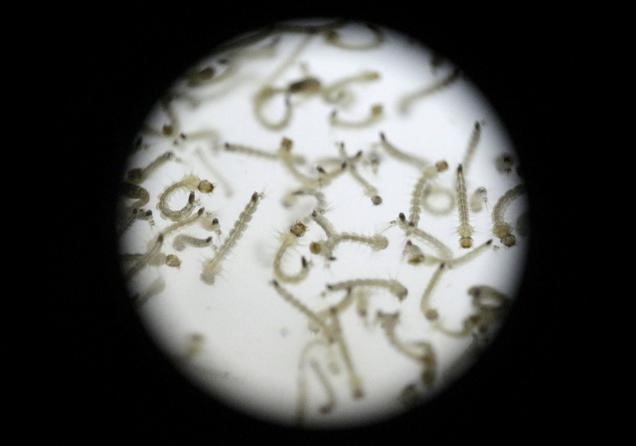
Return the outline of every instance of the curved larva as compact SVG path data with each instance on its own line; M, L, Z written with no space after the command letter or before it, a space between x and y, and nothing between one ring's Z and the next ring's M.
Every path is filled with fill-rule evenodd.
M492 230L493 234L498 237L503 244L508 247L515 245L516 239L512 232L512 226L504 220L504 214L507 209L519 196L525 192L525 187L523 184L519 184L506 192L497 202L493 210L492 217L494 224Z
M287 126L291 120L293 109L289 97L285 96L284 101L285 109L282 116L276 121L270 120L264 113L264 108L274 96L281 94L286 94L286 89L275 88L268 86L260 90L254 99L254 107L253 107L256 118L261 125L271 130L281 130Z
M251 197L249 202L239 216L228 236L223 244L218 250L215 256L210 260L206 262L200 276L202 281L208 284L214 284L216 275L221 263L227 256L244 233L263 196L255 191Z
M143 168L136 168L130 169L127 173L127 181L138 184L144 181L155 171L160 167L167 162L172 160L176 158L173 152L169 151L159 156L145 167Z
M483 207L487 202L487 191L485 187L480 187L475 190L471 196L470 201L470 208L472 212L477 213L481 211Z
M423 314L427 320L432 321L438 319L438 312L430 306L430 303L433 291L440 280L442 275L447 268L445 263L441 263L432 276L427 285L421 299L420 304L420 308Z
M222 232L220 228L220 224L218 218L211 212L205 212L199 221L201 227L205 229L206 231L210 231L214 232L219 236L221 236Z
M334 227L330 221L320 212L314 210L311 215L313 219L323 230L328 238L332 238L337 234Z
M438 92L448 87L460 78L462 72L458 69L455 69L447 76L434 83L433 84L422 89L406 95L399 100L398 105L400 112L404 114L408 112L414 102Z
M465 174L467 175L475 153L477 147L480 141L482 128L482 124L478 120L474 124L469 140L468 145L461 164L463 167Z
M270 283L281 297L287 302L303 314L312 322L321 329L327 340L331 344L334 340L334 336L331 329L326 324L323 319L318 316L315 312L311 310L288 291L279 284L276 280L272 280Z
M411 197L409 214L409 222L412 226L416 226L419 222L422 206L423 193L426 185L431 180L437 177L437 174L447 169L447 163L443 162L439 162L434 166L428 166L423 169L420 176L413 189Z
M379 47L384 40L384 35L380 28L371 24L364 24L371 31L372 35L370 41L361 43L352 43L343 41L337 30L333 29L326 31L324 34L325 41L329 44L342 49L351 50L367 50Z
M365 128L375 124L383 118L384 114L384 110L382 104L372 104L370 107L369 114L364 118L357 120L347 120L340 117L337 110L332 111L329 116L329 121L332 126L354 129Z
M193 215L187 218L184 218L172 224L162 231L166 237L173 232L184 227L192 224L196 222L200 219L203 214L205 209L202 207Z
M211 182L201 179L194 175L186 175L183 179L170 185L160 194L157 206L161 213L162 217L175 221L179 220L190 215L196 203L195 199L194 190L208 194L213 192L215 187ZM169 205L169 201L171 196L180 189L184 189L192 191L189 195L187 203L181 209L173 210Z
M438 251L442 259L450 259L453 257L451 249L437 238L427 232L416 227L407 222L406 217L403 213L400 213L397 222L398 226L408 235L412 235L426 242Z
M163 277L159 276L144 290L141 293L133 295L132 298L135 306L140 307L146 303L150 298L164 291L166 285L165 281Z
M316 205L314 209L320 213L325 212L327 208L327 204L326 199L324 194L318 190L309 188L300 188L289 192L283 197L282 202L283 206L288 207L294 205L298 197L306 195L313 196L316 200ZM305 219L303 219L303 222L306 223L311 219L311 215Z
M140 208L149 202L150 197L148 191L144 188L136 184L128 182L123 182L123 188L122 195L127 198L137 200L130 206L133 208Z
M296 245L299 237L301 237L305 230L306 229L303 223L299 222L290 228L290 233L284 235L282 243L275 256L273 265L275 277L282 282L291 283L298 283L304 280L309 274L312 264L306 260L304 256L301 259L301 267L298 273L294 274L289 274L283 271L282 266L282 260L287 250ZM300 232L294 232L294 227L298 228L301 224L303 229Z
M351 102L353 99L353 94L344 88L353 83L375 81L380 79L380 74L376 71L366 71L359 74L346 77L336 81L323 88L322 93L322 97L324 101L331 104L336 103L342 104L346 102Z
M344 143L340 142L338 145L338 149L340 154L343 159L343 165L357 183L361 185L366 195L370 197L373 205L380 205L383 201L376 188L361 176L357 170L356 165L357 161L362 158L362 151L358 152L354 157L350 158L346 151Z
M164 234L160 233L156 238L152 246L146 254L136 260L134 264L126 271L125 276L128 280L144 268L152 258L159 254L164 240Z
M224 145L225 151L268 160L274 161L278 161L280 158L280 152L271 152L261 149L239 144L226 143ZM300 155L293 155L292 158L295 164L304 164L306 161L304 156Z
M466 249L472 247L473 243L472 237L473 229L469 222L469 216L467 200L466 188L463 171L463 166L460 164L457 169L456 184L459 217L460 223L458 230L460 237L460 246Z
M414 166L419 168L420 170L431 164L429 160L413 155L409 154L400 150L395 146L391 143L388 140L383 132L380 132L380 143L382 147L387 153L387 154L395 159Z
M439 215L437 216L447 215L452 212L455 206L455 192L449 188L437 185L427 184L423 192L421 205L427 212L433 215ZM430 197L435 195L442 195L446 197L446 207L438 208L439 207L434 207L430 201Z
M215 168L212 165L204 155L200 148L196 148L194 152L206 169L211 172L214 177L218 180L225 192L225 197L232 197L234 192L228 180Z
M177 251L181 251L185 249L187 245L195 247L206 247L212 245L212 237L203 238L199 238L183 234L179 234L181 235L177 235L173 241L173 246Z
M333 307L329 310L333 321L333 330L336 341L340 349L341 354L343 358L349 379L353 399L360 399L364 397L364 391L362 386L362 382L356 371L350 355L349 350L344 338L337 310Z
M293 161L293 157L292 153L293 143L291 139L283 137L281 141L278 153L283 164L287 171L305 187L309 189L319 189L322 185L319 179L309 177L298 170Z
M380 322L388 341L396 350L419 363L422 368L422 380L427 386L431 386L435 382L436 375L437 359L431 343L427 341L422 341L418 342L419 349L415 349L401 341L397 336L395 331L399 318L399 313L385 313L379 310L375 316Z
M383 288L387 290L401 301L407 297L408 293L408 289L397 280L377 279L354 279L350 280L326 285L327 290L330 291L352 290L359 287L366 287Z
M310 364L312 368L323 388L327 396L327 402L320 407L319 412L323 414L328 413L332 411L336 404L336 399L335 392L319 364L315 360L311 360Z

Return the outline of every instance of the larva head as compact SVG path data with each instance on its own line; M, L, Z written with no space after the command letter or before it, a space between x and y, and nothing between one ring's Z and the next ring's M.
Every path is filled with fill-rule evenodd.
M386 249L388 247L389 243L388 239L384 236L378 234L378 235L373 236L372 240L373 248L373 249L380 250Z
M195 85L203 81L209 80L213 78L215 74L214 68L210 66L207 66L193 73L190 79L191 85Z
M371 113L372 117L376 118L381 116L383 113L383 105L381 104L373 104L371 108Z
M516 238L513 234L509 233L507 234L501 238L502 243L507 247L511 247L515 245L516 243Z
M283 137L281 141L280 146L281 150L285 150L283 151L289 152L292 150L293 146L293 141L290 139L286 137Z
M322 243L318 242L311 242L309 248L311 253L316 255L321 254L323 250L323 246Z
M448 170L448 166L449 168L447 161L443 160L442 160L435 162L435 168L438 173L444 172L444 171Z
M213 192L215 187L213 183L212 183L207 180L201 180L197 186L197 188L200 192L205 193L209 193Z
M399 300L403 300L407 297L408 293L408 289L400 284L396 284L394 287L395 293Z
M172 126L167 124L162 126L162 131L163 135L167 136L171 136L173 134L174 130Z
M339 38L340 38L338 32L335 30L329 30L325 32L324 36L326 41L333 43L338 42Z
M399 222L404 223L406 223L406 217L404 213L399 213L398 217L399 221Z
M382 204L383 200L379 195L376 195L371 198L371 200L373 205L377 206L381 204Z
M430 308L425 311L424 315L428 321L434 321L438 319L439 318L439 314L437 310L432 308Z
M166 256L165 263L167 266L179 268L181 264L181 260L177 256L173 254L170 254Z
M290 232L297 237L302 237L306 231L307 228L305 224L299 221L295 222L290 228Z
M460 246L465 249L471 248L473 245L473 241L471 237L461 237L460 240Z
M316 165L316 170L322 175L326 175L327 173L323 167L319 165L317 167Z
M193 204L195 200L195 195L194 191L192 191L189 193L188 200L188 204Z
M380 322L381 326L386 329L392 328L399 320L399 312L391 313L386 313L380 310L376 311L376 320Z

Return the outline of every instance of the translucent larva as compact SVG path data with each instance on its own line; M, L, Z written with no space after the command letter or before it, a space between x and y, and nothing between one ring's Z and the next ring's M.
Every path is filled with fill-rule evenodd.
M415 185L411 196L409 222L413 226L417 226L420 218L422 206L422 201L425 187L428 183L430 181L436 178L439 173L444 171L449 167L445 161L440 161L434 166L428 166L422 169L421 175Z
M254 214L263 195L256 192L254 192L251 197L249 202L239 216L228 236L216 253L216 255L205 263L202 271L200 277L203 282L210 285L214 284L216 276L222 262L232 250L245 231Z
M313 340L306 344L304 348L302 349L298 363L298 393L296 415L298 424L303 424L305 417L307 402L307 386L305 368L310 352L317 347L321 347L325 349L328 354L331 355L332 350L329 344L322 340ZM328 402L334 402L331 406L332 410L335 406L335 391L332 395L328 388L332 388L327 379L327 387L325 387L325 391L327 392ZM335 364L331 363L332 367ZM323 387L325 386L323 382Z
M437 250L441 258L446 259L450 259L453 257L451 249L437 238L425 231L414 226L407 222L406 216L402 213L400 213L397 221L391 223L397 223L400 228L408 235L414 236L424 241Z
M213 192L215 187L211 182L193 175L186 175L183 179L170 185L160 194L157 206L161 213L162 217L175 221L179 220L190 215L196 203L194 192L196 190L202 193L208 194ZM190 190L187 203L181 208L175 210L170 207L169 202L173 194L182 189Z
M173 254L168 254L165 259L165 263L166 265L171 267L178 268L181 266L181 261L179 257Z
M304 280L309 274L312 264L305 259L305 257L301 257L301 267L298 273L292 274L286 273L282 267L282 260L287 250L293 247L298 243L298 239L303 236L306 230L306 226L301 222L297 222L290 227L289 233L284 234L283 236L281 245L274 258L274 275L279 281L287 283L298 283Z
M316 203L315 210L320 213L324 213L328 207L327 204L326 199L324 194L318 190L314 189L306 188L301 188L299 189L293 190L286 194L283 198L282 203L285 207L289 207L295 204L296 200L301 196L312 196L316 199ZM311 220L311 214L308 216L301 221L306 224Z
M494 235L498 237L503 244L508 247L515 245L516 239L512 232L512 226L504 220L504 214L508 207L521 195L525 192L525 187L523 184L519 184L506 192L505 194L500 197L493 210L492 216L493 220L493 227L492 231Z
M456 193L451 189L443 186L435 185L428 183L424 189L422 199L422 208L432 215L439 215L437 216L447 215L451 213L455 207L455 197ZM431 199L436 196L441 196L445 197L445 206L441 207L434 205Z
M380 74L376 71L367 71L356 75L346 77L330 84L323 88L322 93L322 97L325 102L332 104L337 103L341 105L347 105L354 101L354 94L345 88L354 83L375 81L380 79Z
M481 211L483 207L487 202L487 191L485 187L480 187L475 190L471 196L470 201L470 208L472 212L477 213Z
M203 216L204 212L204 208L199 208L199 210L193 215L187 218L184 218L172 224L163 230L163 233L165 237L174 232L187 226L191 225L199 220Z
M233 196L233 189L226 178L215 168L213 166L204 155L202 151L198 148L193 152L199 159L203 165L218 181L222 187L225 192L225 196L228 198Z
M444 259L426 254L416 245L409 240L407 240L403 253L410 265L418 265L422 264L427 265L437 265L441 263L446 263L447 268L451 269L458 266L464 265L482 254L486 251L491 248L493 240L490 239L467 253L461 256L450 259Z
M203 238L199 238L183 234L179 234L181 235L177 235L173 241L173 247L178 251L182 251L188 246L197 247L201 248L210 246L212 243L212 237Z
M151 174L164 164L176 158L173 152L168 151L159 156L145 167L143 168L133 168L127 172L127 181L137 184L144 182Z
M473 233L473 229L469 222L469 216L467 198L466 188L463 171L463 166L460 164L457 169L456 184L458 208L460 224L458 230L460 238L460 246L466 249L472 247L473 243L472 235Z
M284 96L284 111L281 117L277 120L273 120L265 115L264 109L267 105L275 96L286 93L286 89L275 88L271 87L263 87L254 98L254 111L256 118L261 125L271 130L281 130L287 126L291 120L293 110L291 102L288 96Z
M138 200L131 204L131 208L141 208L149 202L150 197L148 191L144 188L136 184L128 182L123 182L122 193L123 196L130 199L134 199Z
M422 312L426 319L430 321L434 320L438 318L438 311L431 307L430 303L432 296L433 292L435 288L439 282L443 273L445 272L447 268L445 263L441 263L435 271L433 275L429 281L425 289L420 302L420 308Z
M331 412L336 405L336 401L335 392L319 364L315 360L311 360L310 364L314 372L322 386L327 396L327 402L319 408L320 413L325 414Z
M427 97L448 87L457 81L461 75L461 71L458 69L454 69L450 74L434 83L433 84L422 89L409 94L401 98L398 103L398 107L401 113L408 113L414 102Z
M225 151L244 155L272 161L279 161L280 157L280 152L271 152L266 150L239 144L234 144L225 142L224 147ZM304 164L306 161L304 156L294 154L292 158L295 164Z
M468 175L468 172L472 163L473 158L481 137L482 127L483 124L478 121L476 121L472 130L466 150L461 164L463 167L465 175Z
M333 331L343 359L348 374L352 397L355 399L360 399L364 397L364 392L361 379L356 371L350 355L349 349L345 341L344 336L340 322L338 313L335 308L331 308L330 313L333 323Z
M331 291L350 290L360 287L366 287L383 288L387 290L395 296L401 301L407 297L408 291L406 287L396 280L376 279L353 279L355 280L350 280L326 285L327 290Z
M384 112L382 104L372 104L370 108L369 113L366 117L358 120L350 120L341 118L337 110L332 111L329 116L329 121L332 126L337 127L349 128L352 129L368 127L377 123L383 118Z
M380 143L382 147L387 153L390 156L409 165L423 169L431 164L428 160L405 152L399 149L393 144L389 142L384 133L380 131Z
M361 159L362 155L361 151L356 154L353 158L349 157L346 151L344 143L338 143L338 149L342 158L343 158L346 170L357 183L361 185L365 193L371 200L372 204L376 206L382 204L383 201L376 187L372 185L360 175L356 167L356 163Z
M283 138L280 143L278 155L287 171L307 189L318 189L324 185L319 178L313 178L306 175L299 171L294 162L294 157L292 153L293 141L288 138Z
M338 31L334 29L329 30L324 33L325 41L329 44L342 49L351 50L367 50L377 48L384 40L384 35L380 29L374 25L370 24L365 24L366 28L371 31L372 35L371 39L367 42L359 43L354 43L343 41Z

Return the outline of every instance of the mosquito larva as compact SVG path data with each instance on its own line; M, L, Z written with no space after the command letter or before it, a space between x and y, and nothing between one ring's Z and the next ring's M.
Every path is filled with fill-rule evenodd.
M329 121L332 126L348 128L364 128L372 125L380 121L384 114L383 108L382 104L372 104L368 116L359 120L344 120L340 118L337 110L333 110L329 116Z
M291 283L298 283L304 280L308 275L312 265L305 257L301 257L301 268L299 272L295 274L288 274L283 271L282 266L282 260L288 249L296 245L299 238L303 236L306 230L306 226L301 222L297 222L291 226L289 232L283 236L282 243L274 258L274 274L276 278L282 282Z
M514 160L511 155L507 154L503 154L495 159L495 166L498 172L507 174L511 173L514 165Z
M350 103L353 99L353 94L344 88L350 84L360 82L366 82L375 81L380 79L380 74L376 71L366 71L356 75L349 76L334 82L331 84L323 88L322 93L323 100L328 103L340 103L338 104Z
M175 159L174 153L169 151L159 156L145 167L143 168L133 168L127 172L127 181L138 184L146 180L150 174L159 168L160 166L169 161Z
M301 188L289 192L283 197L282 202L283 206L288 207L294 205L296 201L298 196L308 195L313 196L316 200L316 205L315 209L319 212L323 212L327 209L327 205L325 197L323 193L318 190L309 188ZM307 219L303 219L303 223L307 223L310 218L309 216Z
M143 269L143 267L147 265L152 258L159 254L161 248L164 240L164 234L160 233L156 238L154 242L148 252L141 257L137 259L135 263L126 271L125 275L127 279L129 279Z
M315 360L311 360L310 364L313 370L326 393L328 398L326 403L319 409L320 413L325 414L329 413L334 408L336 403L336 399L334 390L323 371L319 364Z
M346 368L348 375L353 399L360 399L364 397L364 393L361 380L356 372L350 355L349 350L344 338L337 310L333 306L330 310L330 314L333 321L334 333Z
M144 290L141 293L133 295L134 305L138 308L145 304L149 299L158 294L164 291L166 284L164 279L160 275Z
M280 157L280 152L271 152L261 149L239 144L232 144L226 142L224 145L225 150L229 152L250 156L273 161L278 161ZM304 164L306 161L304 156L300 155L293 155L292 157L294 164Z
M483 207L487 202L487 191L485 187L480 187L475 190L471 196L470 201L470 208L472 212L477 213L481 211Z
M380 143L382 147L387 153L390 156L398 160L417 167L418 167L420 170L431 164L428 160L417 156L406 153L400 150L391 143L388 140L383 132L380 132Z
M335 229L331 223L320 211L314 210L311 215L313 219L323 230L329 239L337 235Z
M427 97L444 89L451 85L460 78L462 72L458 69L455 69L447 76L434 83L433 84L415 92L409 94L400 99L398 106L401 113L407 113L415 101Z
M315 77L309 76L304 78L297 81L291 82L287 87L286 91L290 94L299 94L312 95L320 92L322 88L321 81Z
M173 248L179 251L183 251L186 247L186 245L196 247L206 247L211 245L212 241L212 237L203 238L199 238L183 234L179 234L181 235L177 235L173 241Z
M193 215L187 218L184 218L172 224L162 231L166 237L170 234L178 229L185 227L194 223L200 219L204 212L204 208L202 207Z
M254 98L254 112L259 123L270 130L281 130L289 124L292 116L292 106L289 97L285 95L284 103L285 109L283 114L278 121L272 121L265 116L264 112L264 108L274 96L285 93L286 89L275 88L270 86L266 86L261 89Z
M168 218L173 221L177 221L183 218L187 217L191 214L193 209L197 204L194 191L190 191L187 201L185 205L179 209L175 210L172 209L168 206L167 199L176 189L174 189L168 193L160 195L160 199L157 206L161 213L164 218Z
M305 375L305 365L310 351L316 347L324 347L331 356L332 350L329 344L322 340L313 340L306 344L301 351L298 364L298 389L297 410L296 414L298 424L302 424L304 420L307 401L307 387ZM330 365L332 369L335 365L335 363L331 362Z
M208 194L213 192L215 188L214 184L206 180L193 175L186 175L183 179L167 187L160 195L157 207L160 211L162 216L171 220L176 221L181 219L190 215L196 203L194 192L195 189L202 193ZM180 209L175 210L171 209L168 202L171 196L180 189L191 190L186 204Z
M389 242L387 238L379 234L374 235L370 237L364 236L358 234L352 233L342 233L335 235L332 239L332 248L335 248L339 243L344 242L349 242L362 244L371 247L375 251L387 249Z
M475 123L469 139L468 145L461 164L463 166L464 172L467 176L475 152L478 145L481 137L482 125L478 120Z
M344 42L337 30L333 29L328 30L324 34L325 41L331 45L348 50L367 50L377 48L384 40L384 35L381 30L381 29L374 25L370 24L364 24L373 34L372 38L369 42L357 43Z
M227 179L215 168L212 165L207 159L198 147L194 152L206 169L210 171L214 177L218 180L222 187L225 191L225 196L229 198L233 195L233 190Z
M512 232L512 226L504 220L504 216L505 212L512 202L525 192L525 187L523 184L519 184L506 192L505 194L500 197L493 210L492 216L494 224L492 231L494 235L498 237L503 244L508 247L515 245L516 239Z
M137 200L130 206L133 208L141 208L149 202L150 197L148 191L144 188L136 184L124 181L123 184L123 188L122 195L127 198Z
M422 169L421 174L413 189L412 196L411 194L409 224L415 227L418 225L421 212L423 195L425 187L429 181L435 179L440 172L444 171L449 167L445 161L439 161L433 166L428 166Z
M426 242L438 251L441 258L448 260L453 257L452 252L448 246L447 246L437 238L425 231L414 226L407 222L406 217L403 213L400 213L397 222L398 226L408 235L412 235Z
M481 310L485 310L489 311L494 310L498 310L504 308L508 305L509 299L505 294L492 287L484 285L480 285L478 286L473 286L468 289L468 293L473 299L473 304Z
M471 248L473 244L473 240L472 237L473 229L469 222L469 216L467 200L466 187L464 177L462 163L457 167L456 185L459 217L460 223L458 230L460 238L460 246L466 249Z
M295 165L292 154L293 142L291 139L284 137L281 141L279 148L279 157L290 174L300 182L308 189L314 189L318 188L322 185L319 180L314 178L309 177L299 171Z
M397 297L399 301L403 301L408 296L408 291L406 287L396 280L378 279L355 279L326 285L327 290L331 292L345 290L352 290L359 287L366 287L383 288L387 290L392 294Z
M520 214L516 221L515 227L518 234L522 236L528 236L530 232L530 227L529 214L527 211Z
M263 195L256 192L254 192L251 197L249 202L239 216L225 241L217 251L215 256L205 263L200 276L202 281L210 285L214 284L216 275L220 267L221 263L227 256L242 236L253 216Z
M316 313L309 308L279 284L277 280L272 280L270 283L281 297L287 302L307 317L312 323L320 328L330 344L334 340L332 331L326 324L323 319L319 317Z
M383 201L381 197L378 193L378 190L359 174L355 165L362 156L362 151L358 152L353 158L350 159L346 151L344 143L340 142L338 145L338 149L340 154L343 159L343 165L357 183L361 185L366 195L370 197L372 204L376 206L380 205Z
M422 197L422 208L432 215L439 215L437 216L447 215L452 212L455 206L455 193L452 189L437 185L427 184L424 189ZM434 195L441 195L446 197L446 207L434 207L430 200Z
M449 269L465 264L477 257L490 248L492 245L493 240L489 238L489 240L463 255L459 257L455 257L451 259L444 259L430 255L425 255L420 248L409 240L407 240L403 253L407 258L407 262L412 265L417 265L421 264L430 265L445 263Z
M438 315L437 311L430 306L430 301L434 290L437 284L438 284L443 273L446 269L446 263L441 263L432 276L427 285L421 299L420 303L420 307L422 312L427 320L432 321L437 319Z
M181 123L172 106L169 99L163 98L160 102L161 107L168 118L169 123L162 126L160 132L146 125L144 128L144 132L163 138L169 139L174 138L173 143L178 145L178 137L181 132Z

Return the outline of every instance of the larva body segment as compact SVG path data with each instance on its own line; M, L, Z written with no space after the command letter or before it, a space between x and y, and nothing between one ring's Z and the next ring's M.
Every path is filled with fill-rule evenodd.
M128 171L127 176L127 181L132 183L139 184L143 182L155 171L162 165L176 158L173 152L169 151L159 156L145 167L143 168L134 168Z
M402 114L408 113L414 102L427 97L448 87L457 81L461 76L461 71L458 69L454 69L450 74L429 86L409 94L400 99L398 106L399 109Z
M380 132L380 143L382 147L387 153L390 156L394 158L407 164L415 166L421 170L430 165L430 161L420 157L406 153L399 149L388 140L383 132Z
M345 105L352 102L355 95L345 88L353 83L375 81L380 79L380 74L376 71L367 71L356 75L348 76L333 83L323 88L322 93L322 97L325 102L332 104L339 103L337 104Z
M379 28L371 24L364 24L372 32L372 37L369 42L357 43L344 42L337 30L333 29L326 31L324 34L325 41L329 44L345 50L368 50L376 48L384 41L384 34Z
M485 187L480 187L475 190L471 196L470 201L470 208L472 212L477 213L482 211L484 205L487 203L487 191Z
M379 234L374 235L370 237L364 236L358 234L352 233L342 233L334 236L333 238L332 247L335 248L338 244L342 242L346 242L357 243L369 246L375 251L387 249L389 242L387 238Z
M325 196L321 191L315 189L307 188L300 188L287 193L283 198L282 201L283 206L288 207L294 205L297 200L299 196L313 196L316 200L316 205L314 209L319 213L325 212L327 208L327 204ZM301 220L305 224L309 223L312 219L311 214Z
M326 414L332 411L336 404L336 397L335 392L319 364L319 363L314 360L310 360L310 364L314 372L322 386L327 396L327 402L321 406L319 410L321 414Z
M458 208L460 224L458 230L460 237L460 246L466 249L472 247L473 243L472 237L473 229L469 222L469 216L467 200L466 188L463 171L463 166L460 164L457 169L456 183Z
M235 153L253 157L273 161L278 161L280 157L280 152L272 152L261 149L239 144L227 143L227 142L223 145L226 152ZM293 154L292 159L295 164L304 164L306 161L304 156Z
M254 112L258 122L266 128L276 131L284 129L288 125L291 120L293 110L292 105L288 96L285 96L284 101L284 106L285 108L283 114L279 119L275 121L266 116L264 109L271 99L272 100L277 95L286 93L286 89L275 88L270 86L268 86L261 89L255 97L254 100Z
M409 224L416 227L418 225L421 213L424 190L429 181L437 177L438 173L446 169L448 164L439 164L444 162L440 162L433 166L428 166L423 168L420 176L413 189L411 197L409 214Z
M203 238L199 238L184 234L180 234L175 237L173 241L173 247L178 251L183 251L187 246L198 247L209 247L212 243L212 237Z
M205 263L202 271L200 277L203 282L210 285L214 284L216 276L220 267L221 263L227 256L242 236L253 216L263 195L256 192L254 192L244 209L239 216L225 241L218 250L213 258L209 260Z
M330 314L333 321L333 331L343 359L348 374L352 397L355 399L360 399L364 397L364 391L362 386L362 382L356 371L350 355L348 347L345 341L338 313L335 308L330 308Z
M503 244L508 247L515 245L516 239L512 232L512 226L504 220L504 216L507 209L517 198L525 192L525 187L523 184L519 184L506 192L505 194L500 197L493 210L492 216L493 220L493 227L492 231L494 235L498 237Z
M182 220L177 221L169 226L165 229L163 231L164 236L166 237L172 233L187 226L191 225L198 221L204 214L204 208L202 207L193 215L189 217L181 219Z
M387 290L401 301L407 297L408 293L408 289L397 280L377 279L353 279L355 280L350 280L326 285L328 291L352 290L356 288L363 287L383 288Z
M382 104L372 104L370 108L369 113L366 117L358 120L349 120L341 118L337 110L332 111L329 116L329 121L332 126L352 129L365 128L375 124L383 118L384 112Z
M136 184L128 182L123 182L123 188L122 195L126 198L138 200L131 205L132 208L141 208L149 202L150 197L148 191L144 188Z

